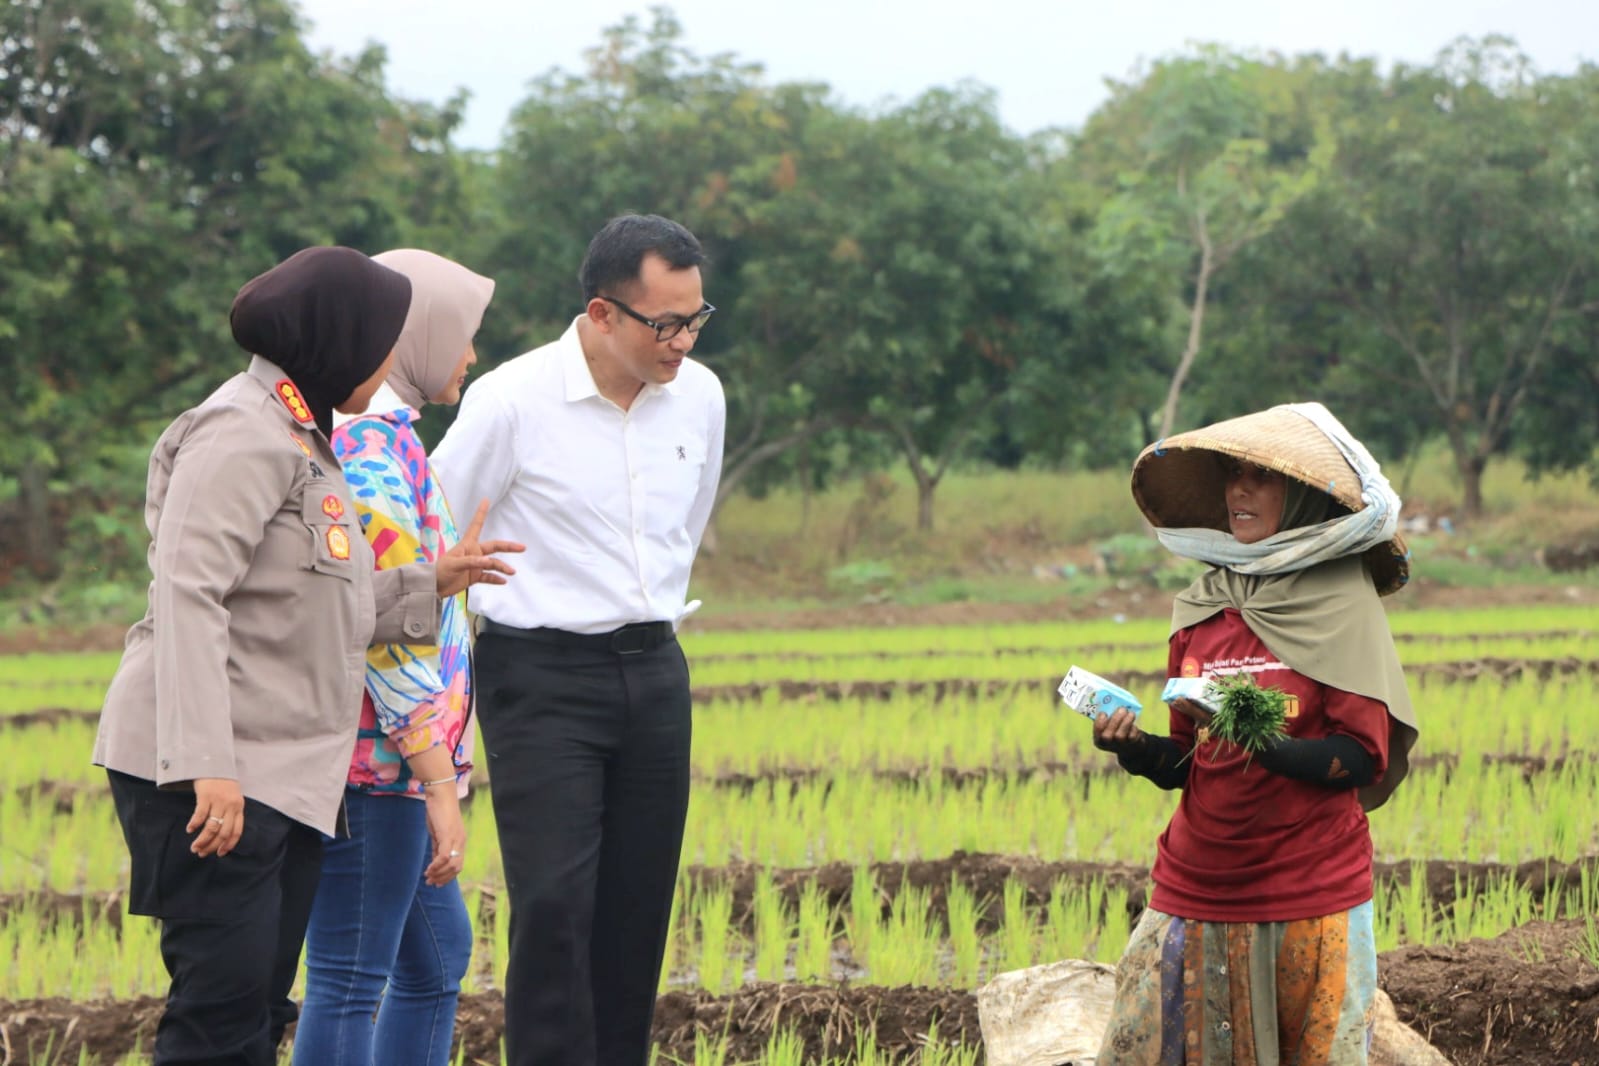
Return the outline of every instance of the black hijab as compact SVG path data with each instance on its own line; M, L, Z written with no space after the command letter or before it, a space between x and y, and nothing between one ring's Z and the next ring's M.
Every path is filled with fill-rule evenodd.
M398 338L406 320L411 297L411 283L405 275L381 265L356 250L342 247L312 247L301 251L246 283L237 293L229 315L233 336L241 347L278 365L302 392L320 430L332 433L332 409L381 367Z

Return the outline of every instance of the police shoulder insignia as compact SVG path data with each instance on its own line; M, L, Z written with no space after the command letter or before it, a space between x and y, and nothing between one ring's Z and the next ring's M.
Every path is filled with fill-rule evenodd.
M286 378L278 381L274 387L275 394L297 421L308 424L315 421L303 396L291 380Z
M323 513L331 518L338 519L344 514L344 505L337 495L330 494L324 497L321 507Z
M333 526L328 529L326 537L328 550L332 558L340 560L348 560L350 556L350 543L349 536L341 526Z

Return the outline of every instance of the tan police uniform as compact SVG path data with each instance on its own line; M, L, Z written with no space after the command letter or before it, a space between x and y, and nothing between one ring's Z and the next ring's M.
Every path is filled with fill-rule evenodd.
M326 834L335 828L357 729L367 648L374 642L430 643L438 640L439 606L432 563L376 572L336 456L295 386L277 366L257 355L249 367L171 425L154 447L147 489L146 523L151 533L149 611L129 633L124 656L106 697L94 754L94 763L169 788L199 778L237 779L244 795Z

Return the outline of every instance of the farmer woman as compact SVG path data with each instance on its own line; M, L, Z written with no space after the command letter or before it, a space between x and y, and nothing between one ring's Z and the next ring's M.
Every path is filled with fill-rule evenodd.
M1282 406L1166 439L1145 450L1133 468L1133 495L1169 550L1213 566L1176 597L1168 657L1169 677L1221 678L1242 673L1287 695L1285 734L1255 754L1209 735L1210 713L1192 700L1173 703L1168 738L1145 734L1126 710L1095 721L1095 745L1115 753L1123 769L1183 795L1158 845L1153 894L1120 963L1115 1006L1100 1052L1100 1066L1350 1066L1363 1063L1377 976L1372 917L1372 848L1366 812L1383 802L1402 778L1417 729L1380 596L1398 590L1409 575L1403 544L1395 535L1400 503L1369 453L1319 403Z
M152 576L147 613L132 629L104 705L93 761L105 767L131 859L129 911L162 918L161 951L172 980L153 1048L155 1063L269 1064L295 1008L288 1000L321 863L322 837L339 823L367 648L375 640L431 640L438 629L439 601L475 582L502 583L512 568L487 554L517 547L501 542L477 544L476 523L456 549L435 561L376 574L329 440L334 409L362 411L386 375L412 296L407 278L348 248L311 248L245 284L229 315L234 338L254 359L201 404L179 416L158 440L150 461L146 508Z
M462 602L445 600L437 642L386 643L368 652L359 733L344 789L350 836L327 841L321 880L308 926L306 999L295 1035L296 1061L337 1066L378 1063L449 1064L458 993L473 948L470 920L457 883L466 838L459 801L472 766L470 636ZM410 278L413 297L390 374L364 414L336 420L332 443L354 495L356 513L381 571L435 559L458 538L454 521L413 425L425 403L458 403L466 375L476 358L472 342L494 290L494 282L442 257L420 250L398 250L374 258Z

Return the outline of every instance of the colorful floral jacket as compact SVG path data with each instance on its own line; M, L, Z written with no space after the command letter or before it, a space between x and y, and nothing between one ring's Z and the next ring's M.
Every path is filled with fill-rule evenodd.
M413 779L405 758L444 743L450 746L462 792L472 765L472 735L468 727L472 700L471 639L463 596L443 602L439 645L380 645L370 648L359 729L347 786L368 791L422 795L421 783ZM417 561L433 561L459 538L451 513L413 426L416 411L403 406L385 412L365 414L337 426L331 441L341 463L364 532L373 549L378 571Z

